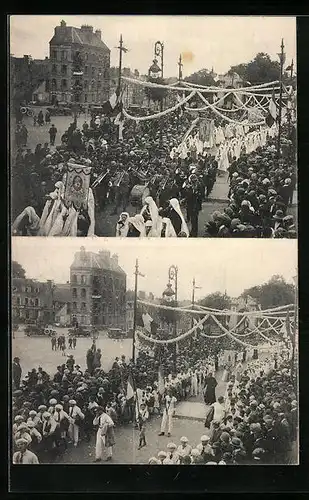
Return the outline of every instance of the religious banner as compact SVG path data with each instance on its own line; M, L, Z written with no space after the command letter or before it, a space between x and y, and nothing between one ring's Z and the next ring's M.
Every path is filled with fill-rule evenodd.
M67 172L65 190L64 197L64 201L67 206L73 205L76 210L87 209L89 188L90 182L90 176L92 167L88 166L80 165L72 163L67 163Z

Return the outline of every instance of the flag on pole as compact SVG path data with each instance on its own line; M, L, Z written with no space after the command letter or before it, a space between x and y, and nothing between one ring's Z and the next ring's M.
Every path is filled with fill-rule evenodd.
M135 391L133 378L132 373L130 373L128 378L127 385L126 400L129 401L133 401L135 395Z
M273 91L272 96L270 100L268 114L265 120L267 125L270 127L273 125L277 118L277 106L275 100L275 92L273 88Z
M293 67L292 65L288 65L290 66L286 67L285 71L290 71L294 68Z

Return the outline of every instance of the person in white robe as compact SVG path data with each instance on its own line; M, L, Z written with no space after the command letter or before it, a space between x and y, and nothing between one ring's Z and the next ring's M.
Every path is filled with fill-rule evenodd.
M17 216L12 225L12 233L16 236L21 235L22 231L21 225L27 216L28 221L25 225L25 231L27 236L35 236L38 234L40 226L40 217L36 213L34 207L28 206L23 210L21 214Z
M178 199L174 198L172 198L169 202L172 207L179 216L181 219L181 232L186 234L186 237L189 237L189 230L186 222L181 209Z
M98 426L96 438L95 457L95 462L100 462L102 459L105 452L106 452L108 462L112 459L112 448L115 444L114 433L114 423L110 416L105 413L101 407L95 407L96 415L93 421L93 425Z
M133 217L130 217L128 220L129 226L129 230L127 236L129 235L130 229L130 224L140 233L139 236L140 237L145 237L146 235L145 225L143 216L141 214L137 214Z
M159 227L158 236L161 237L177 237L177 235L174 229L170 219L166 217L162 218L160 218L159 223Z
M158 208L155 202L151 196L147 196L145 199L145 204L142 209L140 213L143 217L146 223L148 217L150 216L150 218L152 222L152 227L153 231L156 231L158 226L159 215Z
M122 212L120 215L120 217L116 225L116 237L126 237L129 229L129 219L130 217L128 212Z

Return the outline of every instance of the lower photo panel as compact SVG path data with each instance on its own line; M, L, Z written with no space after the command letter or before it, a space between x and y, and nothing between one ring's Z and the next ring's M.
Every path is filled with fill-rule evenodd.
M298 395L297 240L263 240L183 239L175 241L160 239L124 240L120 238L36 238L14 237L12 242L11 285L11 386L10 390L11 440L10 459L12 464L56 464L247 465L297 465L299 461L298 418Z

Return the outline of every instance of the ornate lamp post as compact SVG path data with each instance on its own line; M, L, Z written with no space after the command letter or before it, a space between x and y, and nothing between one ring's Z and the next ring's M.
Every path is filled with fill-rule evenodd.
M174 299L174 304L176 308L177 306L178 292L178 267L172 264L169 268L168 272L169 284L171 287L171 281L174 281L175 288ZM176 342L174 345L173 343L174 353L174 370L176 374L177 362L177 347ZM174 337L177 337L177 321L176 316L175 314L174 327Z

